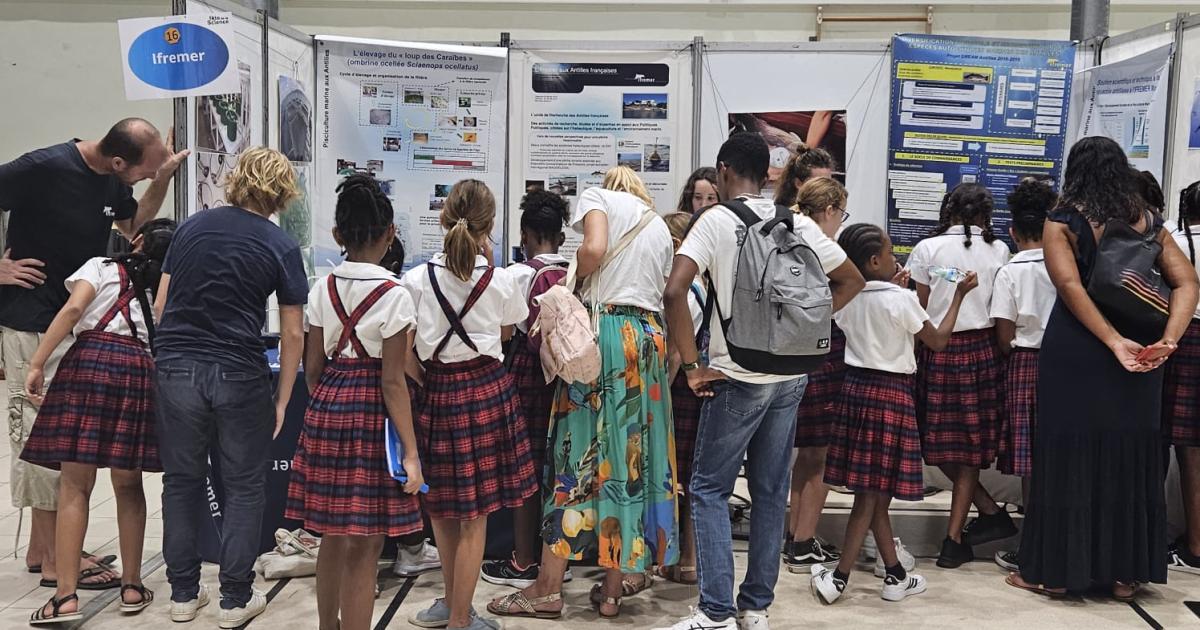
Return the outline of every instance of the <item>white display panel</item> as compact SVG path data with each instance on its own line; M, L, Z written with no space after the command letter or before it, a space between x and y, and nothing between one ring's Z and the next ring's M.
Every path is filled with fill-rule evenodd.
M1177 46L1176 63L1180 64L1177 75L1180 79L1173 92L1174 129L1175 133L1173 146L1169 148L1169 158L1172 162L1170 180L1167 184L1169 189L1165 191L1171 216L1177 216L1180 191L1192 182L1200 180L1200 20L1193 16Z

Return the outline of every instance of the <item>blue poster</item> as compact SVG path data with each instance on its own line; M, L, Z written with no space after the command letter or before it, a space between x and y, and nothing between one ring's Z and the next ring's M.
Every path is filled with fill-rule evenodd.
M995 197L994 231L1007 240L1011 219L1006 207L1006 195L1026 176L1049 177L1057 185L1064 155L1075 46L1073 42L922 35L899 35L894 38L888 159L888 229L897 254L906 255L937 223L943 195L961 183L972 182L986 186Z

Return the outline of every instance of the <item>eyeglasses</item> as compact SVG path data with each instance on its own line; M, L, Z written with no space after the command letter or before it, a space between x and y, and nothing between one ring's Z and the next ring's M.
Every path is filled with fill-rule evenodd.
M850 212L844 209L840 209L841 215L841 223L845 223L851 215Z

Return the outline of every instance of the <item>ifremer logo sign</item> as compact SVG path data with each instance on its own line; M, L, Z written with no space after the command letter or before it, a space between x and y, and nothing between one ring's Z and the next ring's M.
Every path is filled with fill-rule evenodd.
M214 31L199 24L180 22L175 22L149 29L136 38L130 47L127 60L130 69L137 78L149 85L166 90L186 90L201 87L215 80L224 73L230 62L230 50L224 39Z

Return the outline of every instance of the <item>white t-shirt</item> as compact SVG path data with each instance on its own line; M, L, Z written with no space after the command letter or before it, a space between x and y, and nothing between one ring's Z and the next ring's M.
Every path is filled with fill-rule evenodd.
M462 362L484 354L503 361L501 346L501 327L517 324L528 317L528 308L524 293L507 269L495 268L490 284L476 303L463 319L463 326L479 351L472 350L455 333L437 360L446 363ZM489 266L489 261L482 256L477 256L471 282L463 282L445 269L444 255L439 253L429 263L413 268L402 276L401 283L413 297L416 315L416 350L421 361L434 359L433 354L451 327L433 291L426 266L433 265L440 288L455 313L459 312L477 283Z
M589 302L596 299L600 304L614 306L632 306L655 312L662 311L662 297L672 258L673 246L669 230L661 218L656 217L600 274L597 298L590 288L582 293L582 297ZM588 188L580 196L571 218L571 226L578 233L583 234L584 216L593 211L602 211L608 216L608 251L612 250L624 235L638 225L648 207L642 200L631 194L599 188Z
M533 267L524 263L515 263L506 268L528 301L528 296L536 271ZM533 258L547 265L565 265L570 262L561 255L556 253L539 255ZM527 321L522 321L515 325L523 334L528 332Z
M915 292L888 282L869 281L863 290L833 317L846 336L845 363L850 366L901 374L913 374L918 369L914 352L915 336L929 319Z
M106 263L107 257L97 257L89 260L64 282L68 291L73 291L77 282L85 282L93 287L97 294L86 308L72 332L77 336L82 332L95 329L100 321L119 298L121 286L118 263ZM129 313L137 329L137 337L144 343L148 343L148 332L141 305L135 298L129 304ZM118 313L105 328L104 331L132 337L133 332L123 314ZM147 291L147 301L152 304L153 300Z
M697 281L692 283L688 293L688 306L693 324L693 335L698 334L703 322L703 302L707 297L703 284ZM699 297L696 296L699 291Z
M398 286L386 292L355 326L355 333L370 357L382 358L383 341L402 332L415 322L415 313L412 298L406 290ZM338 294L347 315L351 315L367 296L386 280L399 285L399 279L383 268L373 264L346 261L340 264L329 274L336 278ZM343 325L333 305L328 286L328 276L324 276L314 284L310 291L306 308L306 314L309 325L322 328L324 349L327 357L332 356L342 335ZM353 343L347 343L340 353L341 357L358 358Z
M1006 245L998 239L989 245L983 241L981 228L972 226L972 247L964 247L965 228L959 225L950 227L946 233L920 241L909 255L907 268L913 280L931 288L927 311L935 326L939 325L949 309L957 285L939 277L933 277L930 272L931 266L952 267L965 271L974 271L978 277L979 286L965 296L953 332L987 329L995 324L988 313L996 273L1008 261L1010 254Z
M1048 274L1042 248L1018 252L996 275L990 311L990 316L1015 322L1017 332L1012 344L1018 347L1036 349L1040 348L1046 325L1057 297L1057 292Z
M760 374L743 369L730 359L719 318L721 314L728 315L731 310L734 279L740 249L739 244L745 233L745 226L732 211L720 204L705 211L695 223L678 251L678 255L687 257L697 263L699 276L709 271L716 288L710 286L708 290L716 290L716 303L710 327L709 365L731 378L747 383L764 384L791 380L794 376ZM823 233L818 225L806 215L796 213L793 217L795 230L815 252L823 269L827 274L844 263L847 258L843 250ZM775 216L775 206L773 200L758 198L743 198L748 206L763 219Z
M1189 233L1182 232L1177 229L1173 229L1170 233L1186 256L1190 254L1188 241L1190 233L1197 255L1197 261L1194 265L1200 275L1200 225L1194 225L1189 227ZM1200 318L1200 307L1199 305L1193 318Z

